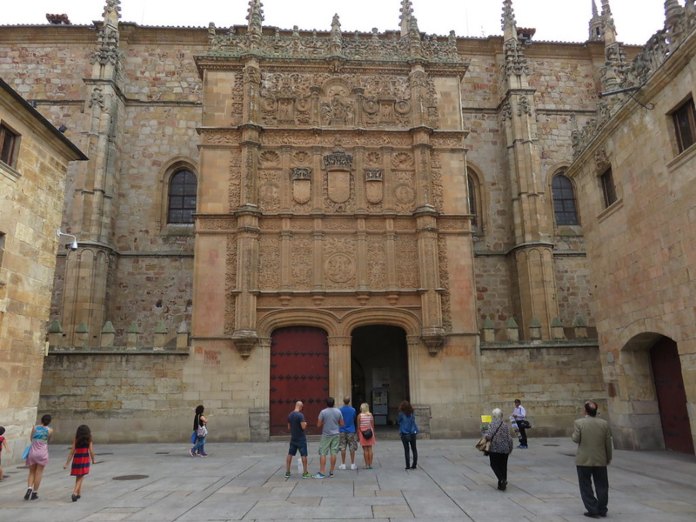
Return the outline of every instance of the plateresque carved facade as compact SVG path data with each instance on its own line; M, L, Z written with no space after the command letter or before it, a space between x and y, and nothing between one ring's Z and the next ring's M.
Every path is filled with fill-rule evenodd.
M57 412L57 427L85 420L107 440L156 440L186 436L191 408L203 402L216 420L211 438L260 441L282 432L293 401L304 399L311 424L327 395L370 402L379 422L392 425L399 401L410 398L426 434L439 437L477 433L481 415L520 396L533 414L537 434L564 434L583 398L608 399L591 307L592 297L582 224L566 169L605 109L596 93L622 84L611 59L628 62L641 50L617 44L608 0L590 21L590 39L585 44L529 43L529 31L517 28L511 0L503 0L503 37L465 38L421 34L409 0L401 0L399 31L346 34L337 14L326 32L264 27L261 2L248 2L247 24L224 29L145 27L120 21L119 0L108 0L97 29L69 25L0 27L0 74L88 153L88 166L71 166L62 226L79 237L80 249L59 256L49 336L51 351L45 362L39 409ZM178 198L195 181L195 199Z

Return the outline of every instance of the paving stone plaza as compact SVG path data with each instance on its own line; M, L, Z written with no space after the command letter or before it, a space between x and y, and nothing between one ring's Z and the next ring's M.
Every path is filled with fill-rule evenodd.
M27 469L5 464L6 479L0 483L0 521L127 521L330 520L426 520L430 522L449 520L497 521L514 520L565 521L587 520L579 495L574 461L575 445L567 438L531 439L528 450L515 450L510 457L508 490L500 493L487 459L473 448L475 440L418 440L419 469L407 472L403 470L403 452L400 440L378 440L373 470L364 470L359 450L357 471L336 471L335 478L301 480L294 465L291 479L284 479L285 442L255 443L213 443L206 445L209 458L190 458L186 444L96 445L97 461L84 484L80 501L70 502L73 480L62 467L69 449L66 444L54 444L37 501L23 501ZM610 493L608 521L696 521L696 457L668 452L617 451L609 471ZM317 441L310 442L310 472L318 471Z

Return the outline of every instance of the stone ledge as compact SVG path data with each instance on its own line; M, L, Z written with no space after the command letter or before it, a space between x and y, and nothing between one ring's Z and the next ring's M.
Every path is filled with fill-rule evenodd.
M91 348L86 349L80 348L74 349L49 347L48 355L110 355L144 355L169 356L173 355L178 356L190 356L189 350L172 350L149 348L130 349L124 348L111 348L107 349Z
M598 340L594 339L582 340L572 339L565 341L557 341L553 342L545 341L523 341L514 343L506 342L481 343L480 348L483 350L510 349L525 349L570 348L599 348Z

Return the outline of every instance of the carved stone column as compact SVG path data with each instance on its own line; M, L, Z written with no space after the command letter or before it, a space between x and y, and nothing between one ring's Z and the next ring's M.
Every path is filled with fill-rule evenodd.
M236 347L242 357L247 358L258 340L256 330L258 279L259 245L259 223L260 211L255 207L247 207L238 211L237 218L238 237L237 252L237 284L238 294L236 298L235 315L235 328L232 336Z
M254 354L255 362L255 366L261 369L260 378L256 381L251 393L253 404L249 411L249 419L250 439L253 441L266 441L269 439L270 427L270 415L269 411L270 391L270 354L271 338L260 338L258 342L258 347Z
M336 399L337 405L346 396L351 396L352 389L351 372L351 337L328 337L329 349L329 386L330 394Z
M434 208L424 207L416 211L417 227L418 262L420 281L422 317L422 339L431 355L435 355L440 349L444 342L444 334L440 288L438 245L437 214Z
M407 344L408 364L410 401L412 404L421 402L422 393L420 386L421 381L419 367L420 369L419 358L423 350L420 337L418 336L407 336Z

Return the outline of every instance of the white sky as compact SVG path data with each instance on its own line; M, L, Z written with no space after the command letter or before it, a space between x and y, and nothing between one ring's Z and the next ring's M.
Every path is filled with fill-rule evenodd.
M399 23L400 0L263 0L265 19L263 24L288 29L297 24L301 29L329 30L333 13L339 13L343 31L370 31L374 26L381 30L397 30ZM122 21L134 22L142 25L186 26L205 27L212 21L220 28L246 24L248 0L122 0ZM422 33L447 35L453 29L458 36L481 36L502 34L500 23L503 0L413 0L414 12ZM537 29L535 40L583 42L587 40L592 0L512 0L518 27L533 27ZM88 24L102 16L105 0L2 0L3 4L11 2L13 7L0 10L0 24L46 24L45 13L67 14L72 24ZM664 0L610 0L620 41L632 44L644 44L664 23ZM601 0L595 1L601 11Z

